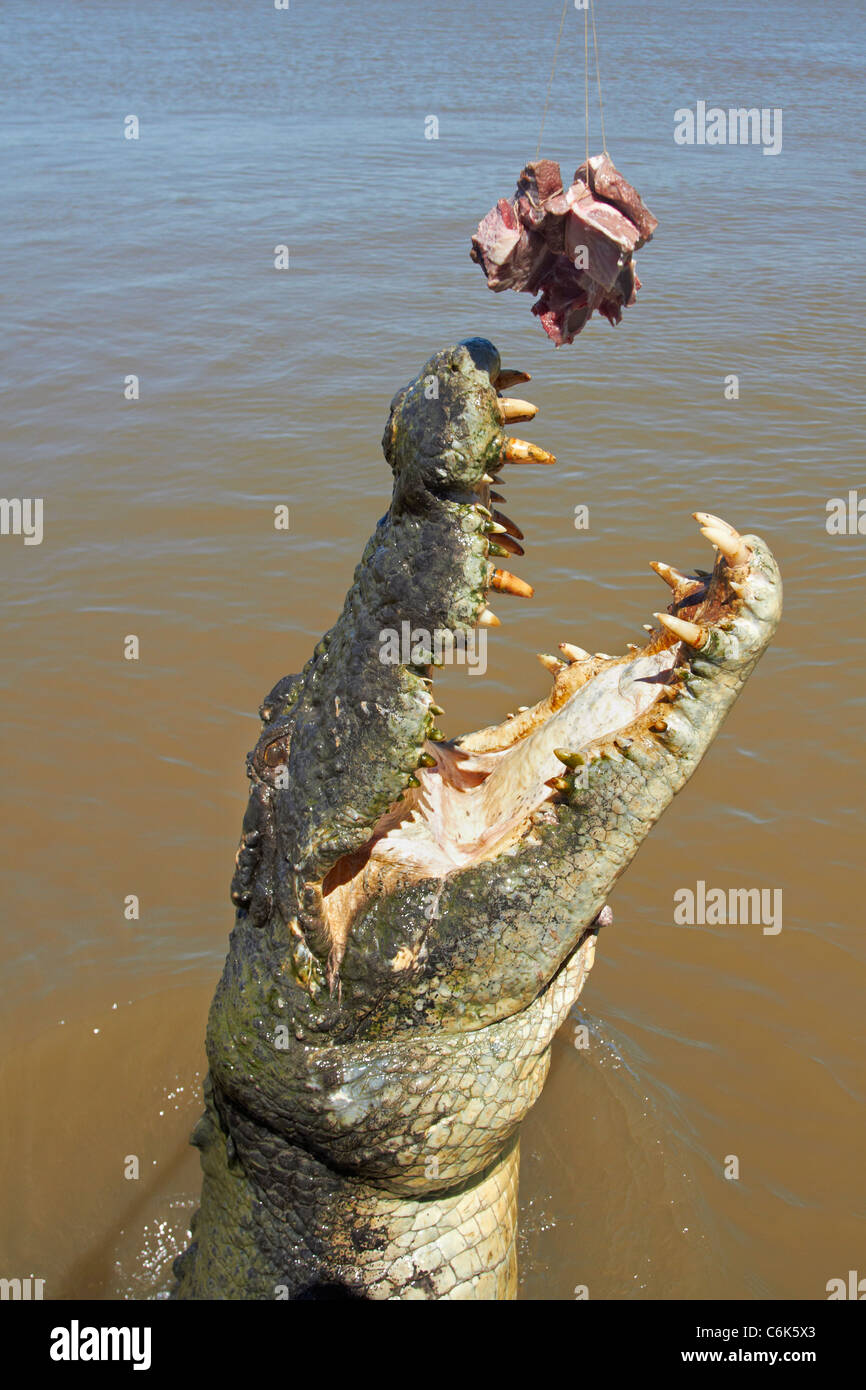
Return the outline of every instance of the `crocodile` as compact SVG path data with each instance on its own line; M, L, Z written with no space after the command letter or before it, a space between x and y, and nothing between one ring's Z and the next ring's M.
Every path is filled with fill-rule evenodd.
M767 543L706 512L693 514L716 553L710 570L652 565L671 591L642 645L612 657L562 642L559 655L539 655L552 676L548 695L497 724L451 740L438 729L432 676L454 648L499 625L491 595L532 593L501 561L523 553L520 528L499 509L503 473L556 462L550 453L506 431L536 414L534 405L503 394L530 376L503 367L493 343L477 337L436 353L392 400L382 446L394 477L392 502L363 552L341 614L300 673L282 678L261 704L262 734L247 761L251 786L231 889L237 917L208 1020L205 1108L190 1141L199 1149L204 1182L188 1245L175 1261L173 1297L184 1299L511 1299L517 1291L516 1230L520 1124L544 1087L552 1042L591 969L609 892L664 809L692 774L770 639L781 615L781 580ZM410 634L395 650L387 636Z

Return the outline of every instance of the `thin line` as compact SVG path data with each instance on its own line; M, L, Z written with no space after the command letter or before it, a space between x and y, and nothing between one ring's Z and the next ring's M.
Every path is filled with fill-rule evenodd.
M534 158L538 159L539 155L545 122L556 68L558 51L562 34L565 16L568 5L568 0L564 0L558 35L556 43L552 66L542 118L538 142Z
M586 148L587 180L589 177L589 172L588 168L589 160L589 99L588 95L589 83L588 60L588 20L589 10L584 10L585 22L585 112L585 134Z
M601 82L595 19L595 8L593 0L590 0L591 6L593 38L595 54L595 62L598 88L599 108L601 126L602 144L603 153L607 155L603 110Z

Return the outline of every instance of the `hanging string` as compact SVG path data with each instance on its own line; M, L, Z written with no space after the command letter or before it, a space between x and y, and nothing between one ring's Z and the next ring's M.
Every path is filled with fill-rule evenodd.
M557 57L563 30L565 16L568 5L568 0L564 0L557 39L554 54L553 61L541 123L540 131L534 159L538 160L549 102L556 69Z
M603 152L607 154L603 107L594 0L588 0L584 13L584 87L585 143L587 163L589 159L589 23L591 15L594 58L597 83L602 146ZM558 55L569 0L564 0L543 111L535 158L538 159L557 65Z
M593 0L590 0L592 21L593 39L598 92L599 110L603 153L607 155L603 110L602 93L595 18L595 8Z
M585 156L588 171L589 161L589 72L588 49L588 7L584 12L584 54L585 68L584 72L585 104Z

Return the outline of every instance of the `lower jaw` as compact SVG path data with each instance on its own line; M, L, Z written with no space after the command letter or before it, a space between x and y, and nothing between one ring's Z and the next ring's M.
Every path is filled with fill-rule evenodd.
M470 735L454 744L429 745L434 767L418 770L419 789L397 811L385 817L377 829L371 860L400 865L415 877L440 877L490 856L527 832L532 815L551 797L551 787L564 768L557 750L566 749L578 753L615 736L655 705L676 663L676 650L669 648L649 654L642 653L621 663L607 665L563 703L537 720L520 742L503 749L485 750L483 737ZM403 827L416 804L434 808L425 825L426 834L406 834Z

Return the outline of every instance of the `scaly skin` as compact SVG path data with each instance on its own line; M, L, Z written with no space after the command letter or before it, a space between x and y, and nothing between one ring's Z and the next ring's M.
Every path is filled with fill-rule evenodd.
M393 504L366 548L343 611L301 674L281 681L263 705L264 727L249 767L252 787L233 887L238 916L208 1023L206 1110L192 1138L202 1151L203 1193L190 1247L176 1262L177 1298L512 1298L516 1291L515 1237L519 1126L544 1084L554 1034L575 1001L593 961L599 911L647 833L697 765L775 630L781 611L781 585L773 557L758 537L746 536L732 561L719 552L712 578L679 582L669 613L698 623L699 647L655 632L643 653L610 663L623 690L647 692L631 723L591 740L583 773L568 773L511 838L465 866L435 877L370 856L372 833L388 810L426 795L435 740L427 652L419 649L408 666L381 662L379 635L385 627L470 632L485 608L489 575L488 475L501 468L505 438L496 383L501 363L491 343L475 340L435 355L394 403L382 445L395 475ZM575 666L557 672L551 704L571 718L569 703ZM453 746L459 751L482 746L473 735Z

